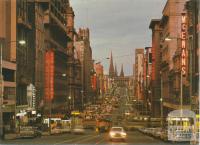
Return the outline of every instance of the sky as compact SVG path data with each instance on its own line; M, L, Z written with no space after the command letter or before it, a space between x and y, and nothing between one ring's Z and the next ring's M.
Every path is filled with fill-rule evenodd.
M105 58L109 57L112 50L113 56L114 64L117 64L118 73L120 73L121 66L123 63L125 75L133 75L133 64L135 60L135 56L134 52L135 48L142 48L146 47L151 46L151 36L152 32L149 28L149 26L151 19L158 19L162 17L162 11L165 5L166 0L70 0L70 3L74 10L75 14L75 27L78 31L78 28L90 28L90 41L93 53L93 59L103 64L105 73L108 73L109 65L109 60Z

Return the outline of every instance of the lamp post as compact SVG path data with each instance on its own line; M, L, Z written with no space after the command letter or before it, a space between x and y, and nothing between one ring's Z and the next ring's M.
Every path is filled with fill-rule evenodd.
M69 96L68 98L69 100L69 104L70 110L71 112L71 96Z
M84 102L83 100L84 96L84 92L85 91L81 90L81 97L82 95L81 100L81 104L82 110L83 112L84 104L83 106Z
M148 75L146 76L146 94L147 96L146 96L146 100L147 101L146 104L147 106L146 106L146 113L148 112L148 108L149 108L149 111L150 111L150 108L149 108L150 106L149 106L149 102L150 102L149 96L150 96L150 90L149 90L149 78L150 78L150 75ZM149 106L149 107L148 107Z
M160 70L160 84L161 82L160 87L161 87L160 90L160 96L161 94L160 102L161 116L161 127L163 127L163 96L162 92L163 86L162 76L162 72Z
M0 66L1 64L0 73L1 88L0 92L1 90L0 99L0 137L3 138L3 133L4 135L3 130L3 113L2 109L3 103L3 82L2 67L2 43L0 43L0 54L1 52L0 59Z
M186 58L185 52L186 54L185 50L186 52L186 44L185 46L186 37L185 34L181 35L181 38L175 37L169 37L165 38L165 41L170 41L174 39L177 40L177 43L179 38L181 41L181 52L182 50L181 55L181 65L180 69L181 67L180 74L180 106L181 114L180 114L182 118L183 103L183 76L186 72L185 67L186 60L185 56ZM181 31L185 30L185 26L184 29ZM178 47L178 44L177 45Z

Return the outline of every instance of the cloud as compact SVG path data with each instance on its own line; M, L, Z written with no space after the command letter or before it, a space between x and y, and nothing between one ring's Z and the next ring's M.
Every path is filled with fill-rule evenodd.
M124 64L124 68L125 74L132 74L132 65L134 62L134 49L140 47L138 48L143 48L147 46L151 46L151 32L148 27L150 22L152 18L161 18L162 14L162 10L167 0L70 0L71 4L74 9L75 13L75 22L76 28L83 27L89 27L91 35L91 47L92 45L94 59L102 59L102 63L104 64L106 70L108 70L108 61L104 61L104 57L105 58L110 55L110 51L113 50L113 55L118 56L122 56L126 54L131 54L130 57L117 57L114 59L117 63L119 69L122 63Z

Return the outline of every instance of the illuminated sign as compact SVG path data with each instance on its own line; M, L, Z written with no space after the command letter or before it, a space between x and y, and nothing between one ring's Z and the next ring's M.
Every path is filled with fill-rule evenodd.
M181 67L182 75L185 75L186 73L186 17L185 13L182 13L182 17L181 28L181 47L182 51L181 56Z
M46 52L45 55L45 97L46 101L51 101L53 99L54 95L54 52L50 50Z

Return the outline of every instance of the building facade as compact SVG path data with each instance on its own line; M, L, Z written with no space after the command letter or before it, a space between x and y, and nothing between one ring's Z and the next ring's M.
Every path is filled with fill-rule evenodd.
M161 115L160 113L160 109L162 101L161 90L161 73L160 69L161 57L161 50L162 48L160 44L162 34L162 30L160 26L160 19L152 19L150 23L149 27L152 31L152 69L151 78L151 82L152 90L151 88L152 96L152 110L153 116L157 117Z
M89 30L88 28L84 29L82 29L80 28L75 39L75 48L77 51L78 57L81 63L81 77L82 87L81 92L83 105L86 104L91 103L91 100L93 100L93 94L92 89L91 78L93 74L94 70L93 69L92 50L91 46L90 45L90 37Z
M162 92L163 104L165 114L166 116L169 111L171 111L175 109L180 109L180 107L187 108L189 107L189 96L188 83L187 76L183 77L183 83L181 83L181 48L180 44L181 28L182 17L181 14L185 12L184 5L185 5L185 1L179 0L168 0L163 10L163 16L160 23L160 26L163 30L161 41L162 48L161 51L162 55L161 64L161 69L162 89L161 87ZM182 87L183 89L183 106L180 105L181 91ZM186 65L186 71L188 71L188 66ZM188 63L188 60L186 60L186 64Z
M153 112L152 108L153 106L153 96L152 92L153 88L152 83L152 47L145 47L145 49L143 61L144 66L143 69L143 88L142 88L144 93L144 97L145 107L146 107L148 111Z
M134 72L135 76L135 91L134 91L136 99L139 100L144 100L143 84L144 83L143 80L143 72L144 68L143 70L144 64L143 65L144 55L144 49L142 48L136 48L135 51L135 74Z
M200 31L200 23L199 16L200 12L199 7L200 4L198 0L191 0L187 2L185 6L187 13L186 11L187 21L187 25L188 41L188 50L189 56L188 54L189 60L189 64L188 62L189 67L188 74L189 78L188 79L190 83L189 90L189 94L191 98L191 108L195 113L199 114L199 49L200 35L199 37Z
M95 83L93 84L97 86L93 88L97 89L95 90L96 92L95 91L96 97L97 99L100 95L100 99L103 95L104 96L105 91L104 84L104 70L103 65L102 65L99 63L95 64L94 65L94 70L95 72L94 77L96 77L96 82L95 80L96 84Z
M9 131L15 131L15 116L16 96L16 50L19 46L20 44L16 40L16 1L9 1L4 0L0 1L0 16L1 20L0 25L0 57L1 61L0 66L1 71L0 78L0 97L2 100L0 117L2 126L6 126L6 132Z

